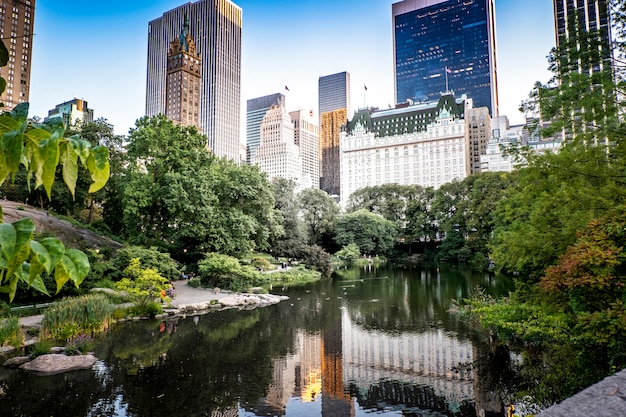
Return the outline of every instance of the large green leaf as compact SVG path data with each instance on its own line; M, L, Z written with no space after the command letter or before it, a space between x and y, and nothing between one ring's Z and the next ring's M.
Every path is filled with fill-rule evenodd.
M15 251L16 231L14 227L10 224L2 223L0 226L0 246L2 253L2 257L7 261L11 259Z
M40 176L36 176L36 187L43 184L44 188L49 199L51 198L51 191L55 176L56 168L59 162L59 139L57 135L53 134L48 140L42 141L41 145L40 145L38 157L43 160L43 169Z
M46 250L50 258L50 269L46 269L48 273L51 273L52 269L59 263L62 257L65 252L65 247L63 243L57 238L50 237L39 240L39 242Z
M31 250L31 264L39 264L43 268L49 273L52 271L53 267L51 258L45 246L38 242L34 240L29 242Z
M60 261L55 268L54 273L57 286L56 293L58 293L65 284L71 279L73 280L72 277L77 278L77 273L75 265L69 257L63 255Z
M62 165L62 170L63 178L73 197L75 197L75 187L78 177L78 155L70 145L66 142L62 142L60 145L60 162Z
M83 165L87 167L87 161L89 157L91 145L88 141L80 139L79 135L74 135L67 138L67 142L74 150L80 158Z
M70 278L78 288L79 284L80 285L89 272L90 268L90 264L87 256L82 252L76 249L71 249L65 252L65 257L70 259L74 265L76 273L76 276L70 275Z
M10 172L15 172L18 170L24 148L23 136L17 129L3 134L1 139L0 146L2 149L3 159L2 163L7 167Z
M94 182L90 185L89 192L92 193L97 191L103 187L108 180L110 173L110 167L108 158L109 154L108 149L102 146L95 146L92 150L87 162L87 167L91 175L91 177Z
M27 124L28 115L29 107L29 103L27 102L23 102L14 107L12 111L11 112L12 117L13 117L21 123Z

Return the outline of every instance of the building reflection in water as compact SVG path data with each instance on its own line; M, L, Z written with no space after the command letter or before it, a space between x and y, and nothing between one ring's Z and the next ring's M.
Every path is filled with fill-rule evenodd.
M462 406L473 402L475 397L476 379L471 369L464 365L471 364L478 354L471 341L457 338L440 329L412 333L408 332L393 334L367 330L353 323L347 310L343 308L341 316L318 334L308 334L301 331L296 336L294 353L277 359L273 362L273 381L264 400L255 409L256 415L288 415L288 408L297 407L296 403L321 402L321 417L354 416L357 402L364 408L377 407L381 404L396 404L401 408L416 408L458 412ZM478 393L482 399L485 393Z

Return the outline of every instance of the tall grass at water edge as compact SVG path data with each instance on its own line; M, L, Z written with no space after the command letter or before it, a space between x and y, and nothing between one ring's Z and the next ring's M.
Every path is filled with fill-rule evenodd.
M8 346L12 346L16 348L20 348L23 345L25 338L20 326L18 317L10 317L8 318L0 319L0 347Z
M112 314L114 310L114 306L107 297L101 294L91 294L75 298L66 299L45 311L42 323L42 329L41 336L64 342L80 335L86 335L95 336L108 329L112 319Z

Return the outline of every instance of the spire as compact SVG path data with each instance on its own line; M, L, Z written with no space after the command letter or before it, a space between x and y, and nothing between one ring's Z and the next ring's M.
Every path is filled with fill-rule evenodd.
M181 47L184 51L189 52L189 44L187 38L187 36L189 32L189 19L187 14L185 14L185 18L184 22L183 29L181 32L179 39Z

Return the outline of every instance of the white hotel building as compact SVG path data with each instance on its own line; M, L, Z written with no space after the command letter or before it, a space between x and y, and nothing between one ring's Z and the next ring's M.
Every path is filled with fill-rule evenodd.
M412 105L398 106L394 109L379 111L360 109L342 130L340 144L340 166L341 202L345 203L353 192L360 188L390 183L417 185L436 188L455 179L461 180L470 174L470 124L467 116L468 110L472 109L472 100L464 97L457 99L452 94L442 95L439 101Z

